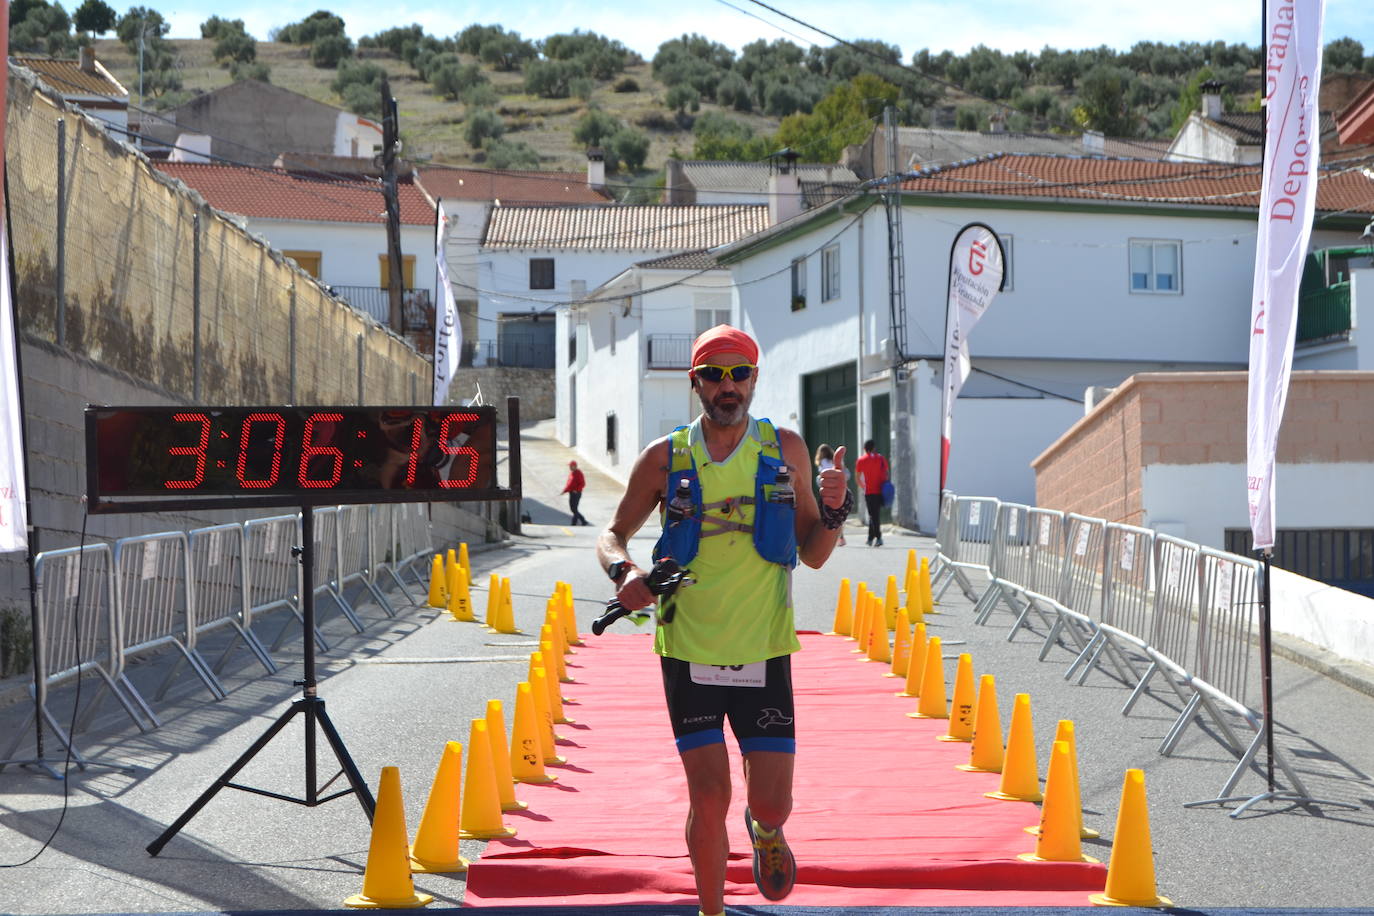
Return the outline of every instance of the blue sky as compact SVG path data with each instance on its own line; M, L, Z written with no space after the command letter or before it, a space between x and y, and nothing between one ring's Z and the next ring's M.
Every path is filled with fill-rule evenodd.
M920 47L963 53L980 43L1005 51L1108 46L1123 50L1142 39L1166 42L1219 40L1259 44L1261 0L1155 0L1127 3L1074 0L983 0L977 3L943 0L770 0L770 5L846 39L877 38L899 45L907 62ZM208 0L171 3L139 0L159 12L172 24L170 37L199 37L199 24L212 15L243 19L251 35L266 40L270 31L324 7L343 17L353 38L418 21L431 35L450 35L475 22L498 23L531 39L580 28L612 36L649 58L662 41L694 31L737 49L758 38L828 46L834 42L746 0L696 0L692 2L617 0L480 3L401 0L388 3L320 0L303 4L248 0L228 6ZM1366 55L1374 55L1374 3L1369 0L1327 0L1325 39L1349 36L1364 42ZM127 6L111 2L121 13Z

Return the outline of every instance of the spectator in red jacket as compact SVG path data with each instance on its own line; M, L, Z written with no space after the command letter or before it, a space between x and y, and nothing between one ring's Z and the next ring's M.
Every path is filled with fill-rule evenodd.
M883 505L882 489L889 476L889 468L887 459L875 450L874 440L870 439L863 443L864 454L856 460L856 470L863 490L868 516L868 546L882 546L880 515Z
M590 524L579 511L579 505L585 485L585 478L583 472L579 470L576 461L569 461L570 472L562 492L569 495L569 501L572 514L571 524L575 526L580 525L586 526Z

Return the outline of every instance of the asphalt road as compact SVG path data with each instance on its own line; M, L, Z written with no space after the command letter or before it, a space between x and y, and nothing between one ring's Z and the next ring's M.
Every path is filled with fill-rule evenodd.
M31 864L0 870L0 912L18 914L333 909L359 890L370 834L358 804L347 796L313 808L225 788L154 858L144 849L299 696L302 640L292 637L275 653L284 670L268 678L242 650L233 656L224 678L230 697L216 702L184 671L157 707L164 727L141 735L107 703L106 713L78 741L88 756L133 770L71 769L65 817L63 782L14 766L0 772L0 863L18 863L34 855L62 821L49 846ZM969 602L952 591L930 628L944 639L947 658L968 650L978 671L996 674L1004 725L1016 692L1031 694L1039 748L1047 747L1059 718L1075 721L1086 824L1102 830L1103 840L1085 842L1085 852L1107 859L1124 770L1139 766L1146 774L1159 891L1182 906L1353 907L1374 903L1374 873L1368 851L1374 838L1374 698L1280 657L1274 667L1279 746L1289 750L1314 797L1352 802L1357 810L1265 804L1234 820L1224 806L1182 807L1217 794L1235 760L1212 735L1194 726L1168 759L1156 747L1176 715L1160 695L1144 698L1130 718L1118 714L1128 690L1100 673L1083 688L1066 684L1061 675L1070 658L1062 649L1037 662L1038 641L1025 634L1008 643L1009 614L1000 611L986 628L972 624ZM335 649L319 657L320 695L366 781L375 786L382 765L400 767L410 829L416 826L445 740L468 741L469 723L499 698L510 716L515 684L525 677L533 636L501 636L417 606L388 619L374 604L363 606L368 631L356 636L336 618L324 623ZM620 492L613 482L591 470L582 509L595 527L567 528L566 498L559 496L569 455L539 423L524 434L526 508L534 522L503 546L473 553L474 580L483 584L492 571L511 578L517 625L533 630L556 580L572 583L583 632L610 591L590 551ZM852 527L849 541L823 570L798 569L794 583L799 628L828 630L841 576L881 586L888 574L902 574L908 548L929 555L929 538L890 532L883 548L864 548L861 528ZM278 792L300 794L305 773L299 718L253 759L238 781ZM415 876L416 887L452 906L463 898L460 876ZM164 656L134 665L135 682L151 696L169 662ZM628 770L677 765L671 747L646 749ZM0 736L20 726L21 706L0 710ZM1264 778L1252 770L1240 782L1242 795L1264 791ZM647 558L652 538L646 531L632 544L636 556ZM321 778L334 773L330 751L320 742ZM677 834L682 812L664 812L664 829ZM645 697L644 716L661 715L661 698ZM464 856L480 856L481 843L464 841ZM259 623L268 634L280 626L281 617ZM67 709L71 697L63 690L55 706Z

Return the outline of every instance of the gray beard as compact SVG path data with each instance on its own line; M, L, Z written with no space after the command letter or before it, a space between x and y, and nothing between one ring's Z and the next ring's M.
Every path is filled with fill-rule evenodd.
M741 397L733 407L723 407L709 401L698 388L698 397L701 403L703 412L707 418L717 425L729 427L741 424L747 421L749 408L752 401L752 390L748 397Z

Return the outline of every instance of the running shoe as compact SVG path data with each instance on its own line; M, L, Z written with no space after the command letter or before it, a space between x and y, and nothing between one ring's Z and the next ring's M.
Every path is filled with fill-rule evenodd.
M771 900L781 900L790 893L795 883L796 869L795 859L784 837L780 826L765 837L762 830L756 832L755 823L747 807L745 813L746 826L753 848L753 874L757 886L764 897Z

